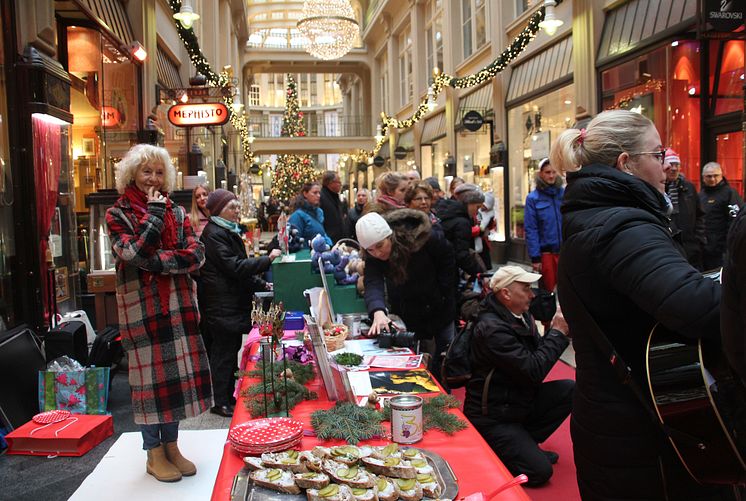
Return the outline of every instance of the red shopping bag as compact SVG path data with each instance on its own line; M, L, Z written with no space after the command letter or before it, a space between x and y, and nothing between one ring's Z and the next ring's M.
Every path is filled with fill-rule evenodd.
M38 423L32 420L11 432L5 437L9 445L8 454L75 456L82 456L105 439L113 434L113 420L111 415L97 415L71 414L68 418L61 421L44 424Z

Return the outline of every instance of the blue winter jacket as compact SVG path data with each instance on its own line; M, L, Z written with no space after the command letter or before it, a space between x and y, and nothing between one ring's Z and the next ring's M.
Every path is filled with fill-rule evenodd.
M289 223L298 229L303 240L307 242L314 238L317 234L321 234L329 245L333 245L331 238L327 235L323 225L324 219L324 215L323 210L319 207L314 207L309 204L304 202L288 219Z
M530 193L526 199L524 218L525 235L528 253L532 262L541 262L541 252L548 252L559 253L562 239L561 235L562 221L560 209L564 193L564 187L549 186L545 188L538 188Z

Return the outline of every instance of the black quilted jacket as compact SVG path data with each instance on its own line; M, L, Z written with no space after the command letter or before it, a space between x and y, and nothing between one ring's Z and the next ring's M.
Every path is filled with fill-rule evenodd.
M583 499L664 499L664 488L670 499L708 499L712 488L698 488L683 469L657 427L628 387L622 385L590 337L591 327L583 322L576 311L564 307L563 292L572 286L586 309L632 370L646 395L644 354L649 332L658 322L686 337L717 336L719 331L720 285L704 277L688 263L672 240L667 218L662 209L665 205L664 197L646 182L605 165L589 165L569 175L563 206L563 244L560 256L558 294L573 337L577 366L571 428L579 488Z

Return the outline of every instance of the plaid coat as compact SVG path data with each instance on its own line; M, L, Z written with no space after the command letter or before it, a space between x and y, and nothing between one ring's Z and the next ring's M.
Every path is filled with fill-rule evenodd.
M178 242L175 250L160 250L161 232L164 226L165 204L149 203L147 212L139 221L127 197L121 197L106 213L108 230L116 260L117 287L116 294L122 343L128 355L132 403L135 423L150 424L174 422L201 414L213 404L209 364L198 326L199 319L194 282L189 273L198 269L204 261L204 247L195 237L183 207L173 206ZM162 313L158 285L158 276L168 276L169 295L168 314Z

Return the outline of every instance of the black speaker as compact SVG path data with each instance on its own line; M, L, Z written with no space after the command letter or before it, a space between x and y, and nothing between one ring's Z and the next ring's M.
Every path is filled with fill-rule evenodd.
M40 340L32 330L24 324L11 330L0 332L0 421L11 429L23 425L39 412L38 401L38 372L46 369L46 363L40 345Z
M44 337L44 346L46 355L46 359L48 363L61 356L67 356L78 361L83 366L87 366L88 356L88 351L86 327L84 323L79 321L72 320L59 325L57 328L49 330Z

